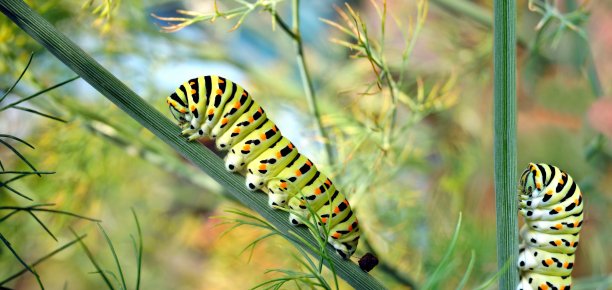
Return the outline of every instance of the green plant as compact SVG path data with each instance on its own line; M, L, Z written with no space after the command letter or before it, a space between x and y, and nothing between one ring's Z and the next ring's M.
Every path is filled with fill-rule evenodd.
M518 201L516 181L517 177L516 120L516 37L515 29L516 23L516 1L494 1L494 138L495 194L497 225L497 249L498 269L500 273L507 263L513 263L518 258L518 224L517 219ZM518 271L512 267L506 271L501 273L499 284L499 289L515 289L518 281Z

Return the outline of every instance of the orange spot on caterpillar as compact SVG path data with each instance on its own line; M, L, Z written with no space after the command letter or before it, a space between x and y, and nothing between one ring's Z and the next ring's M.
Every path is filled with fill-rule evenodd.
M340 211L339 207L335 207L333 212L337 214L340 212Z
M312 162L309 160L307 160L306 163L308 166L312 166Z
M559 212L559 213L563 210L562 207L559 206L555 208L555 211Z
M555 246L559 246L563 243L559 240L557 240L553 242L557 245Z
M336 232L330 236L334 237L333 238L337 239L342 235L340 233Z
M560 224L556 224L554 227L559 230L563 228L563 225L559 223Z
M197 91L195 89L191 89L191 93L192 95L196 94Z
M553 264L554 263L552 259L546 259L544 262L549 266Z
M248 119L249 123L253 123L254 122L254 118L253 117L249 117L249 121Z
M563 266L563 267L567 269L569 265L569 262L565 262Z
M276 157L280 159L282 156L280 152L277 152L276 155Z
M237 133L235 134L240 133L240 128L235 128L233 132L233 133Z
M250 144L247 144L243 146L243 151L250 151L250 146L251 148Z
M228 119L227 118L223 118L221 121L221 124L224 125L228 123Z
M580 221L575 221L574 224L575 227L578 227L580 223Z
M322 223L327 223L327 219L329 218L324 217L322 218L321 219Z
M260 135L260 139L262 140L266 140L267 138L265 133L263 133Z
M275 126L271 129L275 132L279 131L277 130L279 129Z
M209 109L208 114L209 115L215 114L214 113L214 109L210 108L212 109Z
M282 182L280 185L281 188L286 189L287 187L287 183L286 182Z
M263 111L261 107L259 107L258 110L259 113L263 113Z
M242 96L246 96L247 95L245 91L243 91Z
M239 109L241 107L241 103L238 101L236 102L235 102L233 107L236 109Z
M195 82L191 81L193 82L189 82L190 85L195 85Z
M186 112L185 108L182 108L178 111L181 113L186 113Z
M196 110L196 106L192 104L190 107L190 109L191 111L195 111Z
M348 230L349 232L353 231L353 229L352 225L349 225Z
M545 284L543 284L539 286L539 289L544 290L548 290L548 286Z
M558 183L562 185L566 182L562 179L560 179Z
M299 177L300 176L303 174L299 171L301 170L296 170L295 175Z
M289 143L288 146L291 150L292 149L294 148L294 145L291 143Z
M331 180L328 178L325 182L326 185L331 186Z
M260 164L259 166L259 170L266 170L266 165L264 164Z
M577 197L574 201L574 202L577 206L579 204L579 200Z
M223 79L219 78L218 81L220 83L225 83L225 81Z
M348 206L349 204L348 200L346 198L343 202L344 204Z
M321 193L321 192L320 188L316 188L314 192L315 195L320 195Z
M536 182L536 188L539 190L541 190L542 185L540 185L542 184L538 182L537 184Z
M216 92L217 95L222 95L223 91L221 89L217 89Z
M553 194L553 190L551 189L549 189L546 193L546 195L552 195Z

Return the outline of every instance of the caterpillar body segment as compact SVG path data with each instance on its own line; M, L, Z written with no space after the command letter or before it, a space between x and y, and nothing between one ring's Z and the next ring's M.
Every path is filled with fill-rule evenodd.
M275 176L292 160L299 154L298 151L290 141L286 137L281 137L277 142L258 156L258 157L248 164L246 178L246 185L248 189L253 190L260 189L264 184L265 180L271 176Z
M538 232L542 233L557 234L561 233L572 234L577 234L582 227L583 213L579 215L572 215L562 219L558 220L531 220L529 224L529 228Z
M519 268L524 269L541 274L559 276L566 276L570 275L574 264L574 254L557 253L553 253L528 246L524 244L519 250Z
M579 236L572 234L556 234L544 233L532 230L528 228L523 228L520 233L521 238L526 247L536 248L553 253L565 253L575 251L575 250L579 243Z
M557 289L570 290L571 286L571 276L551 276L530 272L523 275L521 280L518 285L517 289Z
M269 203L271 207L276 206L285 207L290 198L291 198L301 191L304 186L312 180L316 180L321 174L313 163L304 155L299 154L291 160L287 166L280 171L273 179L268 179L265 186L267 187L269 196Z
M226 168L228 171L235 172L239 172L244 168L247 163L249 163L275 143L281 137L281 133L273 122L268 119L248 135L244 139L233 146L225 158Z
M218 149L229 151L225 158L225 164L228 171L240 173L246 176L245 186L250 190L260 189L269 194L269 205L273 208L291 208L290 222L295 225L300 224L299 219L308 220L317 224L321 233L329 233L327 240L343 258L348 259L355 251L360 235L357 219L344 195L338 191L329 178L322 174L308 158L300 153L288 139L283 137L279 129L267 116L265 112L242 87L230 80L217 76L201 76L189 80L178 87L166 100L172 114L182 130L181 134L191 140L203 137L214 138Z
M522 290L539 289L571 289L571 272L574 267L575 252L579 243L579 233L584 218L582 194L578 186L569 175L553 165L530 163L521 176L519 186L519 212L525 219L525 223L520 232L521 243L519 247L518 267L521 274L521 280L517 288Z
M216 145L219 150L227 150L242 140L251 132L268 120L267 116L261 107L256 104L254 100L251 100L250 105L248 105L244 113L236 119L236 121L229 125L227 130L222 135L216 139Z

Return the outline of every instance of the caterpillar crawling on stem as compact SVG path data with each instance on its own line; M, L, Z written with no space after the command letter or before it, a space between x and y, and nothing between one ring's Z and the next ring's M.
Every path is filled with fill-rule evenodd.
M328 233L327 240L343 258L347 259L355 252L360 235L360 229L357 219L344 195L340 193L331 180L321 173L311 161L297 150L290 140L283 136L278 128L246 90L234 82L219 76L210 75L193 78L182 84L167 99L167 103L174 118L178 121L184 135L191 141L203 137L209 137L215 140L217 148L228 152L224 160L227 171L240 173L246 176L246 187L252 191L260 189L269 194L269 205L273 208L290 208L289 221L294 225L302 224L301 220L309 219L317 224L321 233ZM311 216L311 211L318 216Z
M525 219L525 223L520 232L521 242L519 248L518 266L521 276L521 280L517 288L518 290L545 289L569 290L571 286L571 272L574 266L575 253L579 240L579 234L583 221L583 203L582 194L578 186L567 173L554 166L546 164L538 164L530 163L521 176L519 187L519 209L521 214Z

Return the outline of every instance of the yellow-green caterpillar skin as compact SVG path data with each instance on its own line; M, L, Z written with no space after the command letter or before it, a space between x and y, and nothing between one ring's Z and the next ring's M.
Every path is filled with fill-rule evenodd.
M290 214L290 222L295 225L301 224L300 219L322 220L318 224L322 234L324 225L329 232L328 241L344 259L348 259L355 251L360 235L360 231L357 219L344 195L340 193L332 183L308 158L301 154L288 139L284 137L262 109L241 86L225 78L213 75L194 78L182 84L167 99L172 115L179 123L183 135L192 140L202 137L215 138L217 149L229 151L225 159L225 164L228 171L240 173L246 175L246 187L251 190L261 189L269 194L269 203L272 208L280 207L289 208L297 214ZM310 216L310 209L317 214L318 219Z
M571 272L574 266L574 254L577 248L579 240L579 234L583 221L583 205L582 194L578 186L569 175L558 168L547 164L538 164L530 163L521 176L519 187L519 209L521 214L525 219L525 223L520 232L521 243L519 247L518 267L521 274L521 281L516 289L523 290L537 289L548 290L569 290L571 286Z

